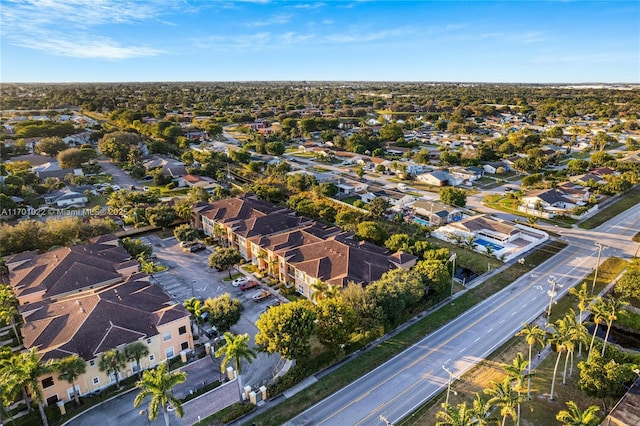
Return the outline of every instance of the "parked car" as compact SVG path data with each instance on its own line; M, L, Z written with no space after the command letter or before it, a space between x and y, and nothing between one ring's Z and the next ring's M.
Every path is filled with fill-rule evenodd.
M258 286L260 284L256 281L252 280L251 281L245 282L239 285L239 289L242 291L245 291Z
M258 303L265 300L270 297L271 297L271 293L267 290L264 290L254 295L253 294L252 298L254 301L254 302Z
M203 244L201 243L197 243L183 249L183 251L192 253L195 252L200 251L205 249L207 247Z
M197 243L194 241L181 241L179 245L182 248L190 247L191 246Z
M231 284L233 285L231 286L237 287L246 282L250 280L248 279L250 278L242 276L244 277L240 277L233 280Z

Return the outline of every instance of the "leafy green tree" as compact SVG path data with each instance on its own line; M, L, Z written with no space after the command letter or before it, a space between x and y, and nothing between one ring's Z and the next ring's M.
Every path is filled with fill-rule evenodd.
M588 396L602 399L604 406L607 407L607 401L613 401L617 400L626 392L628 383L636 377L635 373L632 370L637 367L631 364L619 363L614 360L607 361L598 354L600 353L594 352L589 360L580 362L578 366L580 373L578 384L579 389L583 391Z
M381 307L377 305L375 300L370 292L367 292L363 286L355 283L348 283L350 284L341 291L341 299L347 307L351 308L356 313L357 321L356 331L371 340L381 336L384 332L382 325L384 318L384 313Z
M572 159L567 162L567 170L568 170L570 174L577 174L584 173L588 169L589 163L588 161L580 159Z
M47 137L42 139L36 144L33 151L37 154L47 155L51 157L55 157L60 152L70 147L59 137Z
M142 240L136 239L131 239L129 236L120 241L127 252L134 258L142 258L147 259L152 255L153 249L151 245L143 242Z
M258 330L255 340L263 352L271 353L279 353L284 359L293 360L308 356L310 352L309 340L314 330L316 315L313 305L308 301L303 300L284 304L279 306L273 307L261 315L256 323Z
M391 325L395 325L402 319L405 314L418 304L425 294L425 288L419 273L410 270L398 269L394 269L385 273L380 279L369 284L365 289L366 293L375 301L376 305L381 307L387 322Z
M384 216L387 210L390 206L390 203L387 198L383 197L375 197L368 203L367 207L372 216L377 219L382 219Z
M18 307L19 303L10 286L0 285L0 322L10 324L19 344L21 344L21 339L16 326L16 319L19 314Z
M91 159L96 157L96 153L91 149L87 149L70 148L60 151L57 155L57 160L61 168L80 168L82 164L87 162Z
M446 260L436 259L425 259L427 260L420 261L415 265L414 269L421 277L426 292L430 294L432 293L441 296L448 292L451 279L450 269L447 265Z
M186 199L189 202L194 203L200 201L204 202L209 201L210 197L209 193L203 187L194 186L189 189Z
M141 368L140 359L148 355L149 355L149 349L143 342L137 341L138 342L133 342L126 346L124 350L124 354L127 361L135 361L137 366L137 370L138 378L141 379Z
M410 239L409 234L392 234L384 243L385 247L391 252L395 252L400 251L409 252L410 247L415 243Z
M40 380L42 376L46 376L54 372L55 368L53 360L42 363L36 349L32 348L29 352L24 352L14 356L15 359L14 368L9 371L9 384L13 381L19 383L20 386L29 388L31 392L31 400L37 404L39 410L43 425L48 426L48 422L46 414L44 410L44 398L43 393L40 387Z
M237 249L231 248L218 248L214 253L210 255L208 261L210 267L214 267L220 271L227 270L229 273L229 279L231 279L231 268L243 261L243 259Z
M115 377L116 384L116 388L119 389L120 387L120 370L126 367L126 358L123 352L116 349L104 351L99 361L99 370Z
M566 403L568 410L561 410L556 416L557 420L563 423L563 426L594 426L598 424L600 419L599 416L600 408L595 405L590 406L586 409L584 411L580 410L576 403L572 401L567 401Z
M281 156L285 152L286 148L284 144L281 142L270 142L265 145L266 151L271 155L277 156Z
M231 298L230 293L225 293L217 297L205 299L202 309L202 311L209 314L208 320L210 324L216 327L219 331L223 332L227 331L240 320L241 314L243 307L239 299Z
M147 397L151 397L148 410L148 416L149 420L156 420L161 407L164 418L165 426L170 426L168 406L172 405L178 417L182 417L184 413L181 401L173 396L173 388L178 384L185 382L186 378L186 373L179 371L169 372L167 363L162 363L153 370L147 370L142 374L142 378L135 385L141 390L136 396L134 400L134 407L138 407Z
M315 309L317 318L316 322L315 333L322 344L331 349L335 350L340 349L350 341L351 334L355 331L357 323L356 313L339 298L329 298L318 301Z
M569 290L569 294L575 296L578 300L578 304L577 304L579 311L577 319L578 324L581 325L582 323L582 318L583 314L588 308L595 298L589 293L586 282L583 282L580 287L574 287ZM582 347L582 339L579 342L579 351L578 356L581 357Z
M448 205L460 207L466 207L466 200L467 196L465 191L461 189L457 189L453 187L442 187L439 193L440 201Z
M175 209L173 207L166 205L158 205L158 206L147 208L145 213L146 217L151 225L164 229L172 224L176 220L177 216Z
M117 162L125 162L129 159L129 155L133 148L137 146L141 142L141 138L139 134L128 132L113 132L105 134L99 141L98 146L100 152Z
M358 224L356 228L356 235L360 238L374 243L379 245L383 244L387 237L387 233L378 223L371 221L365 221Z
M183 304L189 313L191 314L190 317L192 324L196 323L199 327L203 323L202 314L204 314L202 301L194 297L185 300Z
M198 231L189 224L183 224L174 228L174 235L178 241L194 241L198 235Z
M74 390L74 398L76 406L80 406L79 393L76 389L75 381L86 372L86 361L77 355L73 354L54 363L55 369L58 373L58 379L67 381L71 385Z
M395 141L404 137L402 128L398 124L394 123L390 123L382 127L379 132L380 138L384 140L391 141Z
M640 268L636 268L634 269L628 269L615 285L615 293L620 297L625 298L629 298L640 297Z

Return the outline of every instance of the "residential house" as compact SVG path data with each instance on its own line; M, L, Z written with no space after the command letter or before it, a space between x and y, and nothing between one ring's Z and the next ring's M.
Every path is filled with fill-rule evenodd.
M73 187L66 187L59 190L48 193L44 195L44 202L49 205L54 205L57 207L83 207L89 200L82 190L78 190Z
M408 204L413 202L418 198L412 195L377 187L375 189L371 188L367 191L360 194L360 199L365 202L368 203L375 198L382 197L389 201L389 202L392 207L401 208L405 207Z
M415 179L419 182L426 183L433 186L440 186L438 187L453 185L457 184L455 178L445 171L433 171L417 175Z
M69 174L76 176L84 176L82 169L61 168L57 161L52 161L33 167L32 170L40 179L44 180L50 177L55 179L62 180Z
M166 176L170 176L174 178L181 177L186 175L186 169L184 163L180 162L180 161L168 158L163 158L159 156L155 155L150 158L144 161L143 165L147 171L157 168L162 168L163 174Z
M209 192L215 191L215 188L221 186L212 179L208 177L192 175L188 174L180 178L178 178L179 186L196 187L202 188Z
M494 162L489 162L482 165L482 167L485 173L490 174L497 174L500 168L504 171L508 171L512 170L510 165L509 165L505 162L501 161L498 161Z
M418 219L425 218L429 222L427 226L441 226L454 221L460 220L463 216L462 211L452 206L447 206L438 202L424 199L419 199L409 205L409 206L415 215L419 216Z
M367 182L362 182L351 179L343 178L338 178L334 182L338 190L337 198L342 198L347 197L367 190L368 186Z
M537 190L528 192L522 199L521 206L527 209L527 212L532 211L531 214L534 214L533 211L538 211L553 214L567 214L572 209L576 207L576 202L575 202L567 197L561 192L555 189L546 189L544 190Z
M464 181L472 182L481 178L484 176L484 169L479 168L474 166L468 167L454 167L449 169L449 173L454 177L460 179Z

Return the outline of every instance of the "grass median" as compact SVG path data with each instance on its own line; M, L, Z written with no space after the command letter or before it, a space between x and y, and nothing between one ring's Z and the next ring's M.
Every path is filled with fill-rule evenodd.
M567 245L561 242L553 241L545 245L535 252L525 257L524 265L515 263L489 280L459 297L453 303L448 303L396 335L354 359L309 387L303 390L266 412L252 419L249 424L254 424L262 426L280 425L306 409L362 376L401 352L433 331L449 322L464 312L507 286L521 276L562 250Z

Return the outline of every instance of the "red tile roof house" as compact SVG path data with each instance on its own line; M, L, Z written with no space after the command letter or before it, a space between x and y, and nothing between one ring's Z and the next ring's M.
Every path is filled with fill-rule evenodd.
M367 242L357 241L353 233L345 232L335 227L326 227L304 217L295 216L295 212L257 199L254 195L246 194L239 197L197 206L194 210L195 226L203 230L205 234L222 238L231 246L238 248L243 257L283 283L294 286L303 295L310 297L310 285L320 280L343 287L352 281L363 285L376 280L389 270L396 268L409 268L415 265L417 257L402 253L390 254L386 249Z
M76 354L87 362L86 373L76 380L76 391L82 396L112 384L115 379L100 371L98 367L102 352L111 349L121 350L128 344L140 341L149 348L150 355L140 360L141 368L150 368L193 347L189 314L183 306L171 301L159 286L150 284L148 275L138 271L139 265L119 244L115 235L94 238L90 244L62 248L39 255L34 251L6 257L10 283L20 303L19 311L24 321L22 332L25 349L36 348L42 361ZM75 390L68 382L59 380L55 374L40 380L47 404L72 400ZM129 362L119 376L123 378L136 374L138 367L134 362Z

